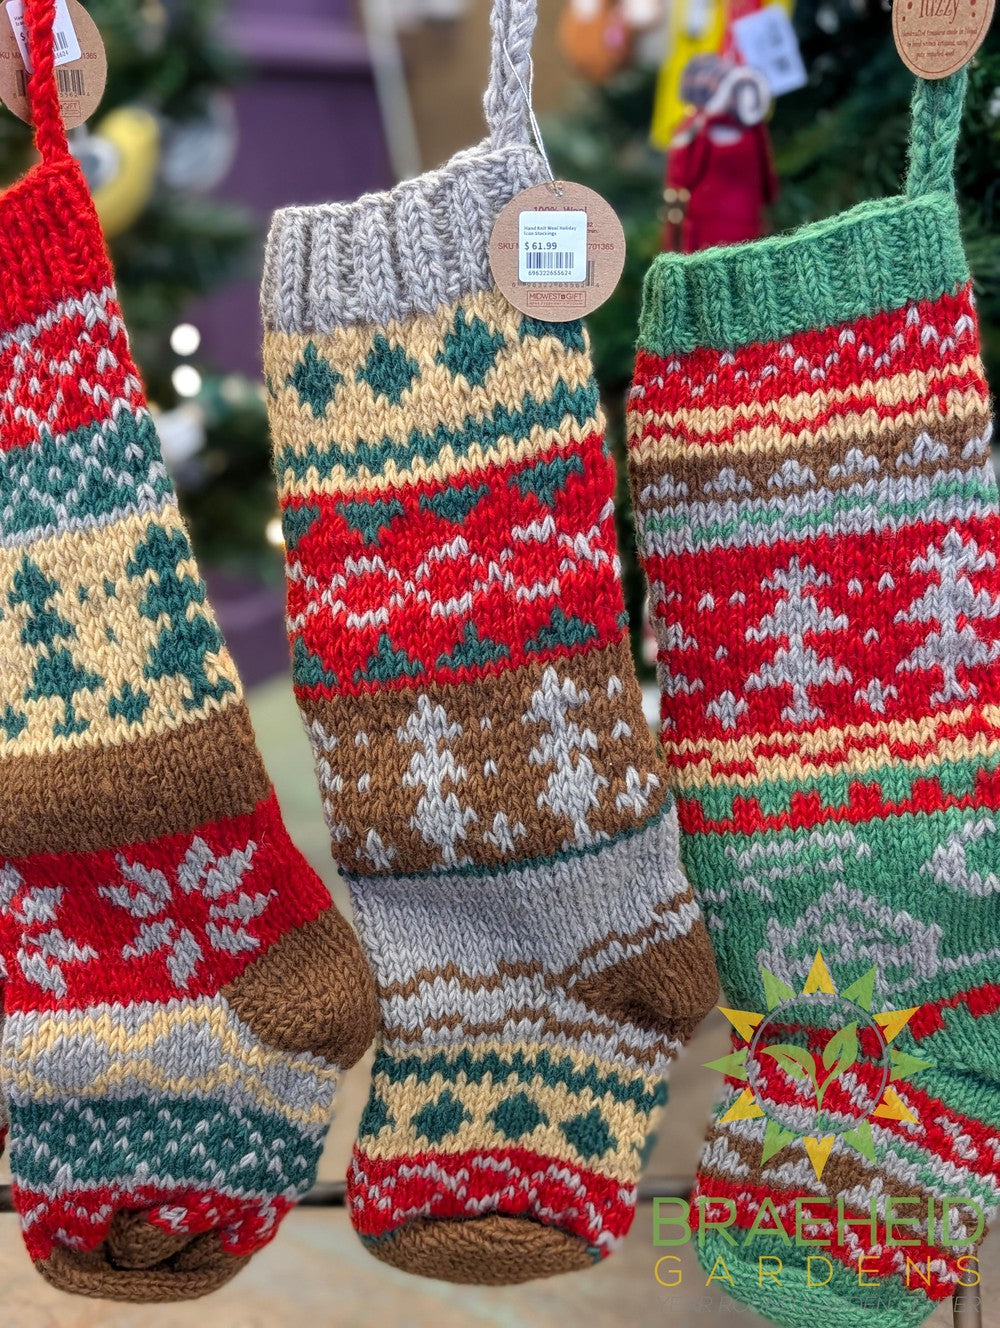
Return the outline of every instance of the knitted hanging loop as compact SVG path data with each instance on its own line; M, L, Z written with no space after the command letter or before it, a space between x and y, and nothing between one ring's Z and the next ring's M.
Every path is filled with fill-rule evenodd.
M284 209L273 218L262 295L269 408L285 540L294 687L312 744L334 856L349 883L358 927L377 981L383 1026L348 1183L351 1220L373 1255L411 1272L463 1282L509 1283L585 1267L613 1251L632 1223L643 1149L664 1096L663 1075L673 1054L714 1001L715 971L701 916L677 864L675 817L631 662L614 529L614 479L584 327L523 317L497 290L488 264L489 237L498 214L518 192L547 178L529 134L530 47L536 8L525 0L496 0L485 139L434 171L348 205Z
M28 80L28 95L35 131L35 142L44 162L53 163L70 157L68 142L61 112L55 73L55 49L53 40L56 0L25 0L24 14L33 71Z
M636 369L629 405L628 450L641 558L649 581L662 701L662 740L679 806L683 860L704 906L734 1027L732 1071L702 1154L692 1205L725 1218L731 1232L707 1231L696 1252L707 1271L722 1261L731 1293L785 1328L916 1327L962 1284L1000 1193L1000 514L990 450L993 426L952 175L967 77L963 73L915 87L908 177L903 192L759 243L656 259L646 277ZM809 1250L784 1245L780 1278L763 1279L747 1233L765 1216L797 1214L809 1211ZM888 1205L904 1196L928 1216L903 1260ZM965 1227L950 1226L947 1195L970 1198Z
M238 677L197 567L128 340L97 215L79 166L68 151L53 78L53 0L27 0L33 72L29 86L41 161L0 196L0 963L4 976L0 1076L9 1113L12 1194L30 1256L43 1276L64 1291L129 1301L180 1300L202 1295L229 1280L275 1233L285 1213L313 1183L340 1070L361 1056L375 1029L374 986L356 939L289 838L256 745Z
M913 94L909 162L905 193L910 199L934 193L954 195L954 162L968 80L967 68L940 80L918 80Z
M531 48L537 17L535 0L495 0L491 14L491 62L489 82L484 100L484 106L491 144L498 148L528 142L528 108L526 93L531 84Z

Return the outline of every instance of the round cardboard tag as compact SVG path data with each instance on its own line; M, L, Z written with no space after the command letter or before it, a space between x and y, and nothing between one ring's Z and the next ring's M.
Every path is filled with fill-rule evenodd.
M521 312L544 321L565 322L584 317L608 300L619 282L624 265L626 246L622 226L611 205L593 190L574 182L557 181L539 184L521 192L500 212L491 235L489 259L495 282L506 298Z
M97 25L78 0L66 0L67 9L81 52L79 58L56 66L55 74L64 124L68 130L84 123L97 108L104 94L107 76L107 60L105 48ZM29 78L6 7L0 8L0 100L18 117L30 124L32 118L27 89Z
M992 18L995 0L892 0L892 29L898 52L905 65L917 76L927 79L940 79L957 71L973 57L985 38Z

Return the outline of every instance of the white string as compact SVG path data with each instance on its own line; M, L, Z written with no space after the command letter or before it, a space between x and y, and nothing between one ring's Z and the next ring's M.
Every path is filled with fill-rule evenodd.
M563 193L558 187L545 148L539 124L533 106L534 67L532 57L528 56L528 73L529 81L526 87L510 54L506 41L502 41L502 48L512 73L524 100L529 124L536 147L543 162L550 181L559 197Z

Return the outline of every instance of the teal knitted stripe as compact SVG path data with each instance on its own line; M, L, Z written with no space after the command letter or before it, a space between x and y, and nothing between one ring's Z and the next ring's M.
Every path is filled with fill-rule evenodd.
M897 197L862 204L832 219L807 225L791 233L744 245L709 249L691 256L667 254L657 257L646 276L639 333L639 348L664 356L710 347L721 350L779 340L796 333L839 325L951 292L969 279L955 199L943 192L916 199Z
M157 1139L163 1174L152 1167L142 1183L173 1188L185 1183L252 1193L304 1192L313 1183L323 1130L301 1130L266 1110L233 1109L221 1102L183 1102L142 1097L121 1100L42 1102L12 1108L11 1169L20 1187L46 1193L54 1184L52 1157L57 1155L66 1174L59 1181L60 1189L131 1183L137 1161L150 1155L150 1137ZM255 1136L267 1143L248 1153L246 1140Z
M514 409L498 404L487 416L468 416L460 428L452 429L442 424L430 432L414 428L405 441L385 437L380 440L359 439L353 446L345 447L333 440L311 445L301 454L289 448L276 452L274 464L279 483L286 481L286 476L302 483L313 471L321 480L340 469L353 479L362 474L382 475L391 463L400 470L420 462L435 463L443 452L449 449L458 457L464 457L474 448L493 449L508 437L518 444L539 428L549 430L562 429L568 419L583 427L589 423L597 431L594 421L599 405L598 390L593 383L571 389L560 381L548 399L540 401L528 393Z
M630 1103L639 1111L651 1111L666 1102L666 1084L659 1081L650 1089L648 1077L640 1075L631 1079L614 1072L603 1074L591 1065L582 1071L571 1057L554 1055L545 1051L532 1054L512 1050L509 1055L464 1049L458 1051L444 1051L429 1057L395 1055L383 1049L377 1053L372 1072L374 1078L383 1075L392 1083L401 1083L412 1077L417 1083L427 1083L438 1075L448 1082L482 1083L490 1080L498 1084L514 1078L523 1083L531 1083L540 1078L549 1086L562 1085L575 1094L588 1092L598 1096L611 1096L616 1102Z

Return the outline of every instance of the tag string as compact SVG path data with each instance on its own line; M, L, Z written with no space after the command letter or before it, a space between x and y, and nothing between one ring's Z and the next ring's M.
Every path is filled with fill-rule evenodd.
M562 192L558 187L544 144L540 128L533 105L534 66L530 54L528 58L528 82L526 86L509 52L506 42L502 42L502 47L510 67L510 71L522 96L532 136L549 178L557 194L561 196Z

